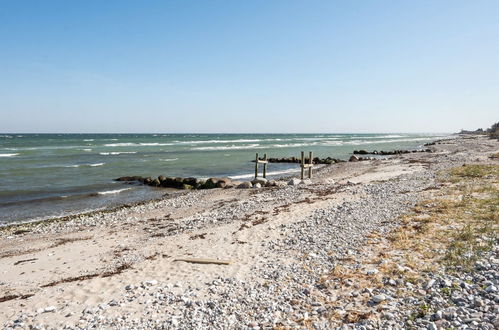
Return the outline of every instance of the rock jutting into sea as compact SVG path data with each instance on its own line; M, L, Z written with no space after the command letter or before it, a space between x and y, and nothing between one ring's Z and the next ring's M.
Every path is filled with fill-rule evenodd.
M367 155L369 154L374 155L391 155L406 154L410 153L427 152L432 152L432 150L430 149L418 149L416 150L403 150L383 151L378 151L376 150L372 151L360 150L355 150L354 149L353 154Z
M226 188L231 188L235 187L240 188L254 188L258 183L262 187L276 186L277 182L274 180L268 180L264 178L257 178L251 181L244 182L236 181L226 177L219 178L215 177L207 179L206 180L192 177L185 178L179 177L166 177L161 175L156 178L136 176L126 176L115 179L115 181L126 182L130 183L135 182L139 182L152 187L169 188L182 189L186 190L193 189L203 189Z
M284 157L282 158L267 158L268 163L301 163L301 158L293 157ZM345 162L344 160L328 157L326 158L322 158L317 157L313 158L313 164L332 164L336 163ZM305 163L309 163L309 158L305 158ZM259 160L264 160L264 158L260 157ZM252 160L253 163L256 160Z

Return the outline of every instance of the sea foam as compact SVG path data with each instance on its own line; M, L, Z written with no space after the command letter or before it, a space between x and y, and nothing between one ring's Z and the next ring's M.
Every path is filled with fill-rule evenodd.
M125 191L129 190L132 188L126 188L122 189L112 190L99 192L96 194L101 195L115 194Z

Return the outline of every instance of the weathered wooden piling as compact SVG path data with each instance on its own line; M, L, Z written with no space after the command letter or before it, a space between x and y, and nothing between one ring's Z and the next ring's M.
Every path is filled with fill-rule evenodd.
M302 150L301 155L301 166L300 164L301 170L301 177L302 181L304 178L304 174L305 168L308 168L308 178L311 179L312 177L313 158L313 152L309 152L309 162L307 165L305 162L304 152Z
M258 176L258 164L263 164L263 178L266 178L268 161L267 159L267 155L265 152L263 160L261 160L259 159L259 155L260 154L256 153L255 166L255 180Z

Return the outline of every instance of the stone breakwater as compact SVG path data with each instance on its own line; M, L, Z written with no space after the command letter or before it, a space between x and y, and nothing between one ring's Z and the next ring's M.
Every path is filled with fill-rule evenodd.
M355 155L359 154L360 155L396 155L413 153L426 152L430 153L433 151L430 149L419 149L415 150L403 150L383 151L379 151L375 150L371 151L361 150L354 150L353 153Z
M229 178L210 178L206 180L192 177L187 178L177 177L168 177L161 175L156 178L136 176L130 176L120 177L114 180L117 181L133 183L134 182L139 182L149 186L156 187L183 189L203 189L226 188L234 187L234 182Z
M269 187L305 184L309 184L311 180L302 180L294 178L288 181L276 180L269 180L265 178L256 178L250 181L236 181L226 177L222 178L211 178L207 179L174 177L170 177L160 176L156 178L136 176L126 176L115 179L115 181L131 183L138 182L152 187L182 189L185 190L200 189L209 189L222 188L226 189L231 188L237 188L241 189Z
M301 163L301 158L293 157L285 157L283 158L267 158L268 163ZM344 162L346 162L343 160L330 157L322 158L316 157L311 160L313 160L313 164L326 164L326 165ZM305 163L309 164L309 158L305 158ZM264 160L264 158L260 157L259 160ZM256 160L252 160L253 163Z

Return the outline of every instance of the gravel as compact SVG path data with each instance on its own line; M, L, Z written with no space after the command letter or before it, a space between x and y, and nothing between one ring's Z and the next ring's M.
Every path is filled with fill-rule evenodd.
M388 181L362 185L349 183L343 184L301 185L298 179L279 189L262 189L243 201L229 203L216 209L195 214L175 222L175 228L169 228L167 234L174 235L185 231L215 226L239 219L256 210L270 210L276 206L295 202L310 194L310 186L318 193L336 187L337 191L360 197L336 206L317 209L310 215L298 221L277 226L281 238L262 241L264 262L253 265L251 282L224 276L206 283L203 288L165 282L160 278L125 284L120 297L84 310L77 323L59 324L64 329L80 329L109 327L126 329L177 328L181 329L204 328L222 329L233 328L259 329L277 327L291 328L302 327L321 329L380 329L418 328L423 329L454 328L463 329L499 329L499 250L496 242L494 249L475 265L474 273L459 272L453 274L442 272L425 274L426 280L421 284L412 284L397 278L389 278L382 289L355 289L355 283L344 283L352 289L339 295L337 282L325 280L326 275L346 258L354 259L360 256L359 247L365 245L367 235L375 230L383 236L399 226L396 219L419 201L421 191L435 185L435 172L467 160L466 153L449 153L439 156L443 161L433 165L431 171L422 171L403 175ZM70 230L80 226L102 225L120 221L130 209L109 214L84 216L47 227L34 227L36 232ZM200 202L199 196L210 192L198 191L160 201L133 207L134 213L146 209L188 207ZM42 329L44 325L35 323L38 312L26 312L4 324L5 328L18 328L33 323L35 329ZM338 324L331 316L346 315L351 307L359 307L366 313L374 313L376 317ZM379 272L374 266L357 264L358 272L373 277ZM141 305L140 314L128 312L128 306ZM56 312L55 307L51 306L39 312ZM412 292L412 295L399 295L399 291ZM400 272L408 271L407 267L399 265ZM424 315L415 311L425 306ZM278 262L285 259L293 262Z

